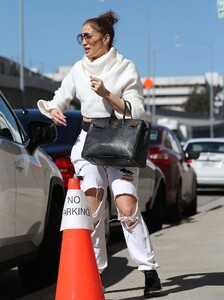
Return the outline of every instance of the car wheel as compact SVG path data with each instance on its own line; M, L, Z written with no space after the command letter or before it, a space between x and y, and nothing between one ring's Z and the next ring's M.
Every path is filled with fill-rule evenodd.
M193 198L191 202L188 206L184 208L183 213L184 216L189 217L194 215L197 214L197 185L195 182L193 194Z
M182 215L182 191L181 184L179 184L177 188L176 198L175 199L175 204L166 209L166 222L171 223L178 223L181 221Z
M162 182L158 188L154 203L152 208L148 213L148 215L146 219L146 223L149 230L150 234L154 232L158 231L162 229L164 213L165 193L165 188Z
M62 236L60 232L61 217L61 213L58 207L54 201L52 201L51 208L49 214L49 219L44 237L38 253L34 260L26 264L18 266L19 275L23 286L27 292L31 292L45 287L56 282L57 278L59 264L61 245L61 238Z

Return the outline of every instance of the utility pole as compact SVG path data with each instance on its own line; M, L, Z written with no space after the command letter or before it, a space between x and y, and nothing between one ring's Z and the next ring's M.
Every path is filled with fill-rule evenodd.
M23 108L26 108L25 98L24 79L24 38L23 19L23 0L19 0L19 33L20 55L20 85L21 103Z

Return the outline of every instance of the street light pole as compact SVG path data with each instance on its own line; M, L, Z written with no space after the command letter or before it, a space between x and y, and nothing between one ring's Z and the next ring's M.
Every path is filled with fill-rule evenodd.
M156 100L156 53L153 49L152 56L153 54L153 72L152 74L154 83L152 91L152 120L153 123L156 123L156 102L155 104Z
M23 0L19 0L19 22L20 44L20 87L21 99L23 108L27 107L26 106L25 99L24 80L24 41L23 18Z
M213 78L213 73L212 75L213 69L213 60L212 45L209 45L210 59L211 74L209 86L210 92L210 137L213 138L214 136L214 99L214 95Z

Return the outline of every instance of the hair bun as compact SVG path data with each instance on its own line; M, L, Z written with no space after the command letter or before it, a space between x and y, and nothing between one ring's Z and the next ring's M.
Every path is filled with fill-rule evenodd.
M109 23L113 25L118 22L119 18L114 11L110 10L108 11L103 14L99 15L99 18L106 19Z

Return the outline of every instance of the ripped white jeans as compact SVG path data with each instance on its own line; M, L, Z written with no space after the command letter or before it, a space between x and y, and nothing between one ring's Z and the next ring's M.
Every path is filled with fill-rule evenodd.
M117 195L126 194L132 195L138 200L137 190L138 184L139 168L129 168L107 167L97 166L88 162L81 157L81 154L86 136L86 132L82 130L71 152L71 160L74 165L76 174L83 176L83 180L81 182L81 189L85 192L92 188L96 188L96 190L103 189L104 193L103 198L97 210L93 215L93 223L97 224L92 233L92 241L98 267L100 274L107 266L107 249L106 249L104 221L105 215L105 203L107 195L108 184L110 186L115 200ZM122 217L118 210L118 219L120 220L124 234L128 250L133 261L138 265L138 269L142 271L156 269L158 266L154 259L154 253L147 227L144 221L139 208L137 204L134 216ZM128 227L126 222L130 220L137 220L132 226Z

